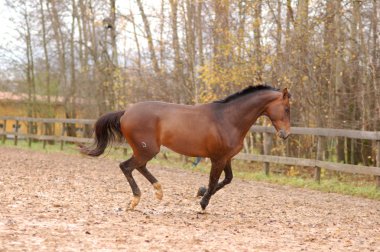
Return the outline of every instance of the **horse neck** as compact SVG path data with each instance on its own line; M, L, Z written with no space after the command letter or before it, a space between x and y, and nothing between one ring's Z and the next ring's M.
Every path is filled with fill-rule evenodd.
M237 99L226 104L227 105L225 110L230 121L235 127L241 130L241 134L245 136L245 135L258 118L263 114L269 104L274 100L278 98L278 92L274 91L261 91L259 92L245 95Z

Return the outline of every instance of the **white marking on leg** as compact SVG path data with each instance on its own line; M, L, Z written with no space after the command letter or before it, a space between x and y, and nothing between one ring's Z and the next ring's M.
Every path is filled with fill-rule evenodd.
M138 204L140 200L140 196L133 196L133 197L130 203L130 209L133 210Z
M161 184L158 182L157 182L153 184L153 186L155 190L155 195L157 199L162 200L163 196L163 193Z

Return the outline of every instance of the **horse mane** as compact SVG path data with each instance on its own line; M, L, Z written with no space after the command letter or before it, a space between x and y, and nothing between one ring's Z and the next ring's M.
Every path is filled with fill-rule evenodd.
M263 84L265 85L259 85L253 86L251 85L243 89L220 100L217 100L212 103L227 103L231 101L246 95L260 91L267 90L275 91L279 91L279 89L268 85Z

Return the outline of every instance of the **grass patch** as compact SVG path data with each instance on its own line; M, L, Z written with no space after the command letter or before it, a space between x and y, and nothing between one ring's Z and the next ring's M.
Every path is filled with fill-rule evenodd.
M317 183L314 179L304 176L289 176L281 174L273 174L266 176L261 170L262 165L258 163L251 163L239 160L234 160L232 165L235 178L285 185L301 188L305 188L315 190L332 193L337 193L368 198L373 199L380 200L380 190L376 188L374 178L373 181L351 179L351 181L342 181L336 176L326 176L321 178L321 183ZM196 159L192 158L184 158L175 153L169 152L164 155L163 153L158 154L150 163L159 166L184 169L208 174L210 170L210 161L202 161L194 168L192 162ZM48 153L61 152L76 155L80 155L77 146L69 143L65 143L62 152L60 143L52 144L47 144L44 150L42 142L33 142L30 148L26 140L19 140L16 147L11 139L4 144L0 144L2 146L40 151ZM116 148L106 151L106 157L115 160L125 160L131 153L131 149L127 150L127 156L123 149L119 148Z
M78 147L76 145L69 143L64 143L63 148L63 150L61 150L61 144L59 143L52 144L46 143L46 147L44 149L43 146L43 142L35 141L37 142L32 142L30 147L27 140L18 140L17 145L14 145L14 141L10 139L4 143L0 143L0 146L4 146L12 148L17 148L26 149L44 152L49 153L59 152L63 152L71 154L77 154L79 155Z
M253 172L251 173L235 171L236 176L244 179L258 181L267 182L275 184L287 185L296 187L301 188L306 188L325 192L334 193L338 193L342 194L362 197L380 200L380 192L373 183L367 182L362 182L359 184L355 182L344 182L340 181L336 178L330 178L322 179L320 183L318 183L313 179L309 178L293 177L283 175L271 174L270 176L266 176L263 172Z

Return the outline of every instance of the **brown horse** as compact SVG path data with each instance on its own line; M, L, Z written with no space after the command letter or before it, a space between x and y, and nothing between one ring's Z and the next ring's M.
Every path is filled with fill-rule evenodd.
M264 85L258 86L250 86L243 90L213 103L197 105L192 106L150 101L135 104L123 111L109 113L100 117L95 124L95 144L93 148L83 147L81 152L90 156L100 156L109 144L118 137L124 137L133 150L133 156L128 160L120 164L121 169L129 182L134 196L130 204L132 209L139 203L141 192L132 175L132 171L136 169L151 183L156 191L156 197L162 200L163 193L160 185L155 177L147 170L146 165L160 150L161 144L178 153L189 156L198 157L208 157L212 162L208 188L201 193L202 199L200 203L202 210L206 208L212 195L231 182L233 176L231 168L231 159L242 149L244 137L260 115L268 116L281 138L286 139L290 133L290 108L289 101L290 95L286 88L281 91L272 87ZM223 170L226 176L223 181L218 182Z

